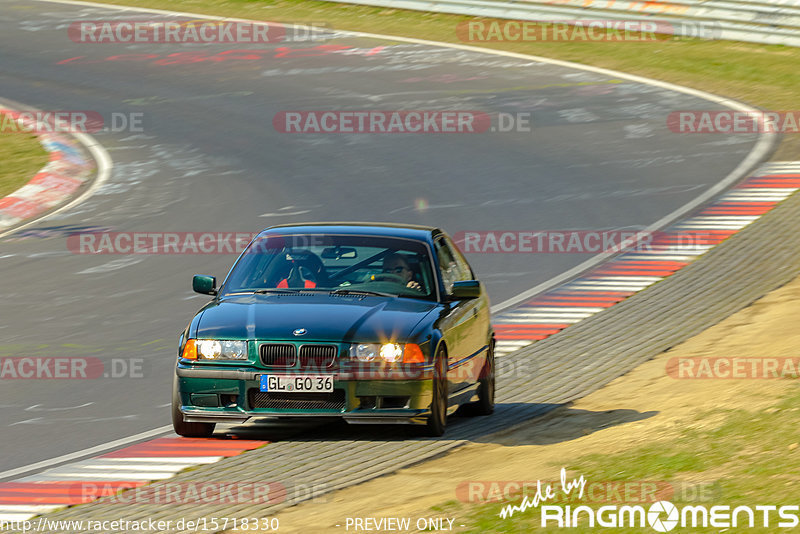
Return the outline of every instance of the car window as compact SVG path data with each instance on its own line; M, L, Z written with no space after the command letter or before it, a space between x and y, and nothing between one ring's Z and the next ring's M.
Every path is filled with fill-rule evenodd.
M280 235L270 234L257 237L247 248L231 271L222 288L222 294L250 292L266 289L296 289L320 291L341 290L367 291L418 298L436 299L435 278L432 273L431 261L428 247L421 241L389 237L341 235Z
M435 246L438 258L438 265L447 295L452 293L453 282L472 279L468 266L465 271L464 266L459 265L460 262L456 260L456 254L444 238L440 238L435 242Z
M444 239L452 253L453 258L457 265L459 270L467 278L461 278L461 280L470 280L475 278L471 268L469 264L457 246L451 239L445 237Z

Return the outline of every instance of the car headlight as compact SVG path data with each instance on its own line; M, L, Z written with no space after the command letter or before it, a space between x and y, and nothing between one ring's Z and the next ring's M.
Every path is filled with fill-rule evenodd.
M410 343L406 344L390 343L383 344L354 344L350 346L350 358L363 362L383 361L389 363L395 363L399 362L408 363L423 363L425 359L421 349L417 344Z
M356 344L350 346L350 355L352 359L364 362L370 362L375 360L380 355L380 345L376 344Z
M402 360L403 352L403 346L399 344L392 343L388 343L382 345L380 349L380 355L383 360L390 363L397 362Z
M248 358L247 341L234 341L205 339L203 340L197 340L196 345L197 355L198 359L211 360L245 360Z

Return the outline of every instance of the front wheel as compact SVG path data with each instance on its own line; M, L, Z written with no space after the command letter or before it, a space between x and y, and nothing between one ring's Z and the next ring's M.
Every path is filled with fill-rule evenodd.
M447 366L446 353L442 347L437 353L434 365L434 375L432 381L432 391L431 412L427 419L426 426L426 434L430 436L437 437L442 436L445 432L447 420L448 398L447 376L446 372Z
M189 423L184 421L183 416L180 410L181 403L177 376L173 379L172 402L172 422L174 431L179 435L185 437L208 437L212 435L215 428L215 423Z

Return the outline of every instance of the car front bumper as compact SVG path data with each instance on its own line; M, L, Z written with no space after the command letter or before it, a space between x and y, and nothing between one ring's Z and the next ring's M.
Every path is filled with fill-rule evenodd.
M283 371L238 367L179 364L176 370L181 404L180 409L186 422L242 423L252 418L313 418L338 417L355 424L422 424L429 412L432 395L432 366L419 365L402 368L348 367L326 373L317 372L312 374L331 374L334 378L333 393L281 393L260 392L260 376L267 374L287 374Z

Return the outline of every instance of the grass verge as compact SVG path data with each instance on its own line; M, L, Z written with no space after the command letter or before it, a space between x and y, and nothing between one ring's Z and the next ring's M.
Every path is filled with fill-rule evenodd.
M112 0L105 3L283 22L324 22L336 29L360 31L480 46L542 56L619 70L691 87L736 99L760 108L775 111L798 110L797 89L800 84L800 49L775 45L764 45L723 41L681 40L588 42L584 41L551 42L531 41L524 42L464 43L456 33L458 23L474 19L465 16L431 13L343 4L311 0ZM785 136L774 159L800 159L800 134Z
M28 182L48 161L48 155L34 135L20 132L0 132L0 159L3 163L0 167L0 198L6 196ZM5 118L0 114L0 124Z
M587 505L595 510L604 505L641 504L646 511L655 499L640 499L642 484L650 484L656 491L648 493L670 501L678 507L704 505L708 508L715 505L746 506L755 509L755 505L796 506L796 496L800 487L800 461L796 424L800 403L800 394L795 392L784 396L772 406L755 412L742 409L715 410L697 415L697 422L714 419L713 427L700 429L691 424L675 439L646 444L620 454L589 454L572 461L567 467L567 481L583 474L590 489L593 481L615 481L623 491L611 493L606 483L602 483L596 495L622 497L611 502L598 502L586 492L583 499L559 493L554 502L561 507L567 499L573 510L580 505ZM541 528L539 509L531 508L504 519L498 515L506 504L520 504L522 495L512 501L480 505L467 512L471 527L467 532L564 532L552 522ZM747 526L747 517L743 512L739 517L740 524L733 531L775 533L778 516L773 511L769 528L761 526L762 516L755 514L754 529ZM580 528L571 528L570 532L596 532L599 526L589 527L585 516ZM642 528L602 528L603 532L638 533ZM694 527L691 532L720 532L719 528ZM463 506L452 502L443 507L464 512ZM633 500L627 502L625 488L632 489ZM533 497L535 488L528 491L529 498ZM555 481L552 488L559 489L560 483Z

